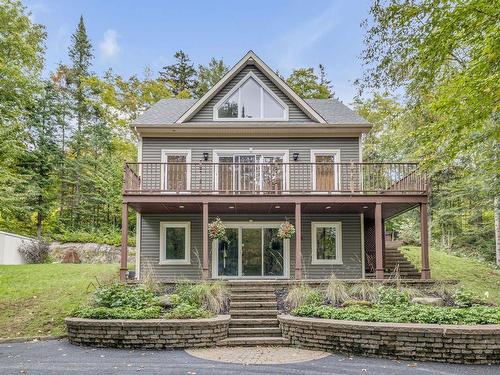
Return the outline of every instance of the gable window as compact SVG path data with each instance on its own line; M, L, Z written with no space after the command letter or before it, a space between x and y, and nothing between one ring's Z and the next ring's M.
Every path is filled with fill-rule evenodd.
M160 264L172 264L176 265L183 264L190 264L190 222L160 222Z
M312 228L312 264L342 264L342 257L341 222L314 222L311 224Z
M231 90L214 106L214 120L224 120L229 121L233 120L260 121L264 120L281 121L288 119L288 106L280 99L251 71Z

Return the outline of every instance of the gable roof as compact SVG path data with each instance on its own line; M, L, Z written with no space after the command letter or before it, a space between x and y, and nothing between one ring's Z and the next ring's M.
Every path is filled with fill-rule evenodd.
M243 58L226 73L222 79L218 82L178 119L175 123L183 123L188 121L206 104L214 97L217 92L222 88L242 70L246 65L254 65L265 75L283 92L309 117L314 121L321 123L326 123L326 120L319 115L309 104L301 98L273 71L252 51L249 51Z
M181 99L174 98L170 99L163 99L158 102L132 122L133 127L139 125L147 126L172 125L177 123L177 120L191 107L199 100L195 99ZM306 99L305 101L311 108L322 116L328 124L343 125L370 125L367 121L341 102L335 99Z

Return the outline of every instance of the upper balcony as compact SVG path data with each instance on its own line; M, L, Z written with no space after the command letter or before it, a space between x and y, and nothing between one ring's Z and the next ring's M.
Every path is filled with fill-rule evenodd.
M269 161L265 162L222 162L216 163L201 161L196 163L177 162L161 163L125 163L124 190L124 195L188 194L195 195L213 194L222 195L311 195L315 194L366 195L425 195L428 191L428 182L426 174L420 170L417 163L334 163L328 162L322 163Z

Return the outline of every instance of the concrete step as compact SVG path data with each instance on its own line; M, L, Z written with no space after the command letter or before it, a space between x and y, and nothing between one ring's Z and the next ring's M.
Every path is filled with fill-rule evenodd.
M264 286L254 286L248 285L250 286L244 286L230 287L229 289L232 295L233 294L243 294L254 293L258 294L267 293L274 293L275 289L273 287L262 285Z
M231 293L231 301L276 301L276 295L273 293L263 293L259 294L249 293Z
M222 340L217 343L218 346L267 346L265 345L274 346L282 346L291 344L288 340L282 337L241 337L237 338L235 337L231 337Z
M247 328L256 327L262 328L267 327L276 327L280 325L276 317L272 318L232 318L230 322L230 328L249 327Z
M277 304L276 300L272 301L231 301L230 305L231 309L261 309L259 308L268 309L275 309L277 308Z
M245 309L234 309L230 308L230 314L232 319L257 318L276 318L279 312L275 309L259 309L255 310Z
M281 329L278 327L252 327L248 328L248 327L233 328L229 327L229 337L258 337L262 336L269 337L282 337Z

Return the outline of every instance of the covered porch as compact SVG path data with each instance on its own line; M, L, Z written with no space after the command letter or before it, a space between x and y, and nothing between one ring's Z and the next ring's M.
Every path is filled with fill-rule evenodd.
M124 194L122 218L122 237L120 279L124 281L127 276L127 226L130 207L142 215L160 215L160 217L177 217L192 218L197 226L191 230L199 236L200 251L199 257L199 278L206 279L219 277L216 265L218 247L209 239L208 226L211 219L217 216L223 218L239 237L234 237L239 245L238 273L225 278L244 278L244 256L250 257L251 252L242 253L241 248L247 243L253 243L254 256L260 256L263 265L259 276L256 270L253 278L268 279L293 279L298 280L328 278L322 276L330 268L311 265L311 227L313 222L337 221L345 223L342 229L348 235L344 237L346 255L343 263L330 267L332 271L356 266L354 259L359 258L359 273L352 277L347 273L345 278L365 278L366 262L374 258L374 277L379 280L384 279L384 220L416 207L420 209L420 217L422 245L422 265L421 278L425 280L430 278L428 247L427 195L316 195L303 196L289 195L241 195L223 196L211 194L192 195L188 194L162 195ZM275 228L277 223L286 219L293 223L296 229L295 236L282 246L283 262L283 274L265 275L264 264L264 245L260 243L259 236L264 242L267 228ZM367 260L364 225L367 219L374 223L374 234L373 239L374 257Z

